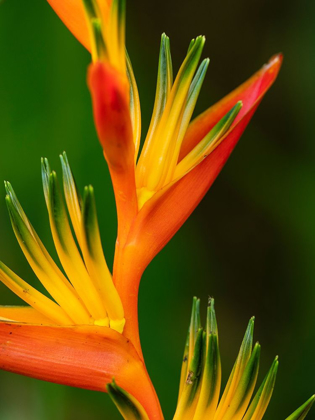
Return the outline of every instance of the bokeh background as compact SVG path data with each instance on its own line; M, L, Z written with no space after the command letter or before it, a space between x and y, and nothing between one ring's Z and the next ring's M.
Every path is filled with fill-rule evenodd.
M165 31L171 38L174 67L178 68L192 37L203 33L207 38L204 55L211 58L210 69L196 110L201 111L244 81L275 53L283 51L285 59L279 79L267 95L228 163L201 204L177 235L153 262L145 273L140 289L140 323L143 348L148 368L159 395L166 419L171 419L176 403L179 373L192 296L201 296L204 308L209 294L215 297L219 325L224 379L228 377L249 317L256 315L256 337L262 345L260 380L277 353L280 357L280 368L276 387L267 417L273 419L284 418L315 391L315 318L315 205L314 60L314 23L315 3L311 1L290 2L283 0L228 0L222 1L198 0L133 0L128 2L128 48L132 58L142 101L144 131L148 125L153 102L160 34ZM60 173L58 154L66 149L79 186L94 184L107 260L112 261L116 228L114 200L108 173L93 126L89 95L85 80L89 56L53 13L45 0L7 0L0 2L0 178L11 181L28 215L49 250L54 253L42 191L40 172L40 156L46 156ZM1 371L0 376L0 420L44 420L117 419L121 418L106 395L45 383ZM2 189L0 207L0 258L25 279L38 284L20 250L10 226ZM0 284L0 304L19 304L19 300Z

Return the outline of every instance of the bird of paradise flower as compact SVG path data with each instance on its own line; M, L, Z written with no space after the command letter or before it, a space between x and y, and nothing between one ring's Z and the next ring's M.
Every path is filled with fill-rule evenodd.
M96 128L112 178L118 217L118 229L113 274L109 271L102 249L93 188L85 187L83 196L78 192L66 154L61 155L64 201L56 173L51 170L47 159L42 159L42 177L51 230L57 252L65 274L57 266L48 253L22 208L10 183L6 182L6 201L15 235L31 267L52 298L42 294L0 262L0 280L30 306L24 307L0 307L0 367L6 370L58 383L108 392L126 419L163 419L157 396L145 367L139 337L137 306L138 287L143 271L189 216L213 183L235 146L263 97L276 78L282 62L282 55L277 55L251 78L232 93L191 122L192 116L209 63L207 58L198 66L205 40L200 36L190 43L187 54L174 81L169 38L162 34L155 104L151 122L140 156L141 116L139 96L130 60L125 50L125 0L49 0L50 4L73 33L91 52L93 61L88 70L88 83L91 93ZM278 364L275 360L265 380L250 404L257 377L259 361L259 344L252 349L253 320L251 320L225 392L219 402L221 369L213 299L209 304L206 330L200 326L199 301L195 300L183 364L178 405L174 419L262 419L272 393ZM314 402L312 398L288 419L303 419Z

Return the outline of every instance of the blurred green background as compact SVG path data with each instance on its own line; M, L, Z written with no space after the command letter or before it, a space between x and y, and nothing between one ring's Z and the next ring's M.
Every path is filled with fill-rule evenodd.
M276 353L280 355L280 370L274 395L266 418L284 418L315 391L315 328L315 233L314 106L315 88L314 23L315 3L311 1L289 2L282 0L195 1L181 0L133 0L128 2L127 43L137 77L142 103L144 132L148 125L153 102L160 34L164 31L170 36L175 70L179 66L191 38L201 33L207 36L205 55L211 58L210 68L197 109L201 111L244 81L275 53L281 50L286 58L279 78L263 102L233 155L210 191L186 224L146 271L140 289L140 322L142 342L147 365L167 419L171 418L175 408L181 359L193 294L201 297L205 308L208 294L215 296L219 326L224 380L228 376L249 318L256 314L256 337L262 345L261 379ZM1 135L0 178L11 181L26 212L49 250L55 255L42 192L40 172L40 156L49 157L52 166L60 172L58 154L66 149L79 186L94 184L107 260L112 261L116 227L114 200L108 173L93 126L89 94L84 80L90 57L58 19L45 1L6 0L0 3L0 131ZM116 419L120 417L106 395L60 386L0 372L0 420L45 420ZM38 284L16 242L5 207L3 189L0 207L0 258L27 281ZM0 304L16 304L21 302L0 284Z

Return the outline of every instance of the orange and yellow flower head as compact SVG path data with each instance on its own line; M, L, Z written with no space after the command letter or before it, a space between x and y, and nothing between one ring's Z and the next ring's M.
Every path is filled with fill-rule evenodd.
M137 328L137 306L135 302L142 273L153 258L168 242L197 206L220 172L265 94L277 77L282 61L282 55L275 56L251 78L225 98L191 121L196 104L210 61L205 59L199 64L206 38L200 36L190 42L186 56L175 77L172 63L170 41L166 35L162 34L157 81L156 94L150 126L140 150L141 126L141 115L139 95L132 66L125 48L125 0L106 1L89 0L66 2L50 0L50 4L78 39L92 52L92 62L88 71L88 85L91 93L95 124L112 179L116 202L118 219L118 230L113 277L124 307L126 322L126 334L140 347Z
M150 125L141 149L141 108L135 76L125 45L125 0L47 0L69 29L91 53L92 59L87 75L96 129L111 176L117 208L118 228L113 273L108 268L102 247L93 188L87 185L81 195L76 185L66 154L61 155L62 187L46 159L42 159L42 178L45 198L53 240L63 271L52 259L26 215L10 183L6 182L6 201L14 233L29 264L47 293L39 292L0 261L0 280L28 305L23 307L0 306L0 367L6 370L58 383L108 392L126 419L162 420L163 416L158 399L145 367L139 337L137 305L139 284L143 271L183 224L212 185L233 150L262 99L277 77L282 61L282 55L275 56L245 83L192 121L192 117L209 64L208 58L200 62L206 38L200 36L192 40L182 64L174 77L169 38L163 33L161 40L155 101ZM199 301L195 300L181 375L179 401L174 419L261 420L270 399L278 366L277 358L255 398L250 402L257 378L260 346L252 346L253 319L251 320L229 381L219 403L221 371L214 303L210 299L206 329L200 328ZM287 420L303 419L312 404L312 399Z

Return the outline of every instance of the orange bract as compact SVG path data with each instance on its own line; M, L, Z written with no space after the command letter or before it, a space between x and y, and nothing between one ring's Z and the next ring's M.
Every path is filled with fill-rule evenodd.
M243 108L233 125L219 144L203 161L177 182L165 187L154 195L142 208L133 221L126 242L123 249L117 258L119 258L115 265L114 280L124 306L126 321L126 333L136 342L138 335L137 326L137 308L135 302L142 273L153 258L166 244L182 225L202 199L217 177L237 143L263 97L277 77L282 61L282 55L277 55L273 59L245 83L217 104L212 107L191 123L184 141L181 157L183 157L222 116L236 101L242 100Z
M90 36L87 23L83 4L83 0L48 0L48 2L62 21L79 41L90 51L91 49ZM99 5L101 10L102 15L105 21L107 20L112 0L102 0Z
M100 142L103 148L105 157L108 164L114 188L119 222L119 237L121 241L127 234L131 221L137 212L137 200L135 186L134 154L135 150L133 139L132 127L129 110L129 88L127 80L107 63L98 62L90 65L88 76L88 82L92 98L94 113L94 119Z
M28 325L16 323L2 323L0 325L0 367L5 370L56 383L105 392L107 383L112 382L113 376L117 383L137 399L147 411L149 418L158 420L163 419L155 393L143 364L129 340L109 328L103 327L71 327L67 328L57 327Z

